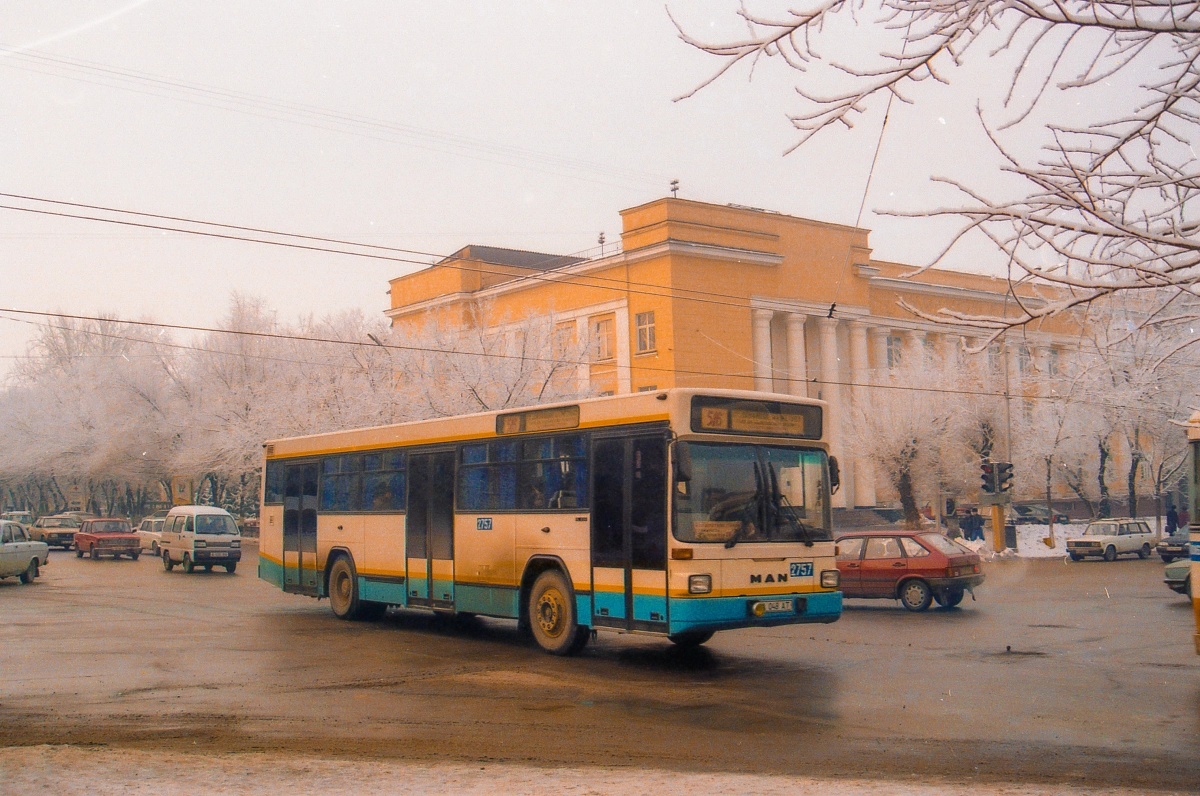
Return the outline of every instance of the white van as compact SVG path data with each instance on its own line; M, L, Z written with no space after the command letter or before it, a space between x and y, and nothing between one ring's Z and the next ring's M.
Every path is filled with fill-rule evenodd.
M165 570L170 572L176 564L181 564L184 571L191 574L198 565L210 572L214 566L222 566L230 573L234 573L241 556L241 541L238 528L232 516L224 510L208 506L178 506L170 510L162 525L159 547Z

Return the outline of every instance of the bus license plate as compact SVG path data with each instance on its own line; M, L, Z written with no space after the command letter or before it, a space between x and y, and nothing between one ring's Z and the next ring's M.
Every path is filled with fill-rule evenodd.
M208 555L215 558L220 557L227 557L228 553L226 552L212 552Z
M766 613L773 613L794 612L794 600L788 600L777 600L763 601L764 609Z

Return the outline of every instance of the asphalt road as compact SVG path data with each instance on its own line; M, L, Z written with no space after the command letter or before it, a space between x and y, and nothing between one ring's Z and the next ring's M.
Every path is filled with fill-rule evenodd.
M1200 789L1200 661L1192 646L1190 606L1161 584L1162 564L1154 560L1107 562L1018 561L990 564L978 601L915 615L888 601L850 601L838 624L719 633L704 649L684 654L662 639L603 634L577 659L552 659L519 637L512 623L487 620L457 621L401 611L369 625L337 621L324 602L284 594L256 579L252 549L237 574L164 572L156 559L96 562L57 552L34 586L0 581L0 747L58 745L182 754L318 755L332 759L610 767L946 783L1020 783L1192 791Z

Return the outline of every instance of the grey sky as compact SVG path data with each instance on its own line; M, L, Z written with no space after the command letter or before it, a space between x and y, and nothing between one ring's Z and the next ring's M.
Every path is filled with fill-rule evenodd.
M1 45L26 51L0 56L2 191L444 252L473 242L566 253L593 247L600 230L619 238L619 210L665 195L671 178L681 180L680 197L757 206L833 222L854 223L882 114L880 107L849 135L825 135L785 159L781 153L795 138L786 120L793 76L778 68L760 69L751 83L738 71L685 102L671 102L710 74L719 64L679 41L661 3L417 3L213 2L194 4L99 0L9 5ZM260 295L286 317L358 307L371 314L386 308L386 280L404 271L397 265L0 211L0 306L140 316L204 325L219 319L233 289ZM915 207L935 195L926 180L928 172L967 174L992 161L973 116L977 85L968 77L961 86L928 88L929 103L895 106L863 220L878 258L920 263L939 249L948 226L876 217L874 207ZM692 31L737 32L732 2L672 3L672 10ZM0 319L0 372L23 349L32 327ZM307 109L273 107L253 98L215 99L201 87L218 88L336 113L320 120ZM965 256L955 267L982 269L984 262ZM186 88L167 88L162 79L189 83ZM46 55L88 64L46 62Z

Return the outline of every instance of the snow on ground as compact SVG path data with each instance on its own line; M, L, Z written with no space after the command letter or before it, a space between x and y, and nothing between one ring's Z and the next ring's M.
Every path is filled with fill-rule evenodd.
M385 760L346 760L253 753L203 754L49 746L0 748L0 777L5 795L54 794L61 796L121 794L125 795L197 796L201 794L254 794L301 796L305 794L406 794L531 796L535 794L627 796L665 796L749 792L761 796L1048 796L1134 796L1145 791L1089 786L893 782L858 779L825 780L794 776L675 772L629 768L591 768L562 766L551 769L491 762L430 764Z
M1049 546L1043 541L1051 535L1048 525L1024 524L1016 526L1017 538L1017 547L1015 553L1009 550L999 554L993 552L990 529L985 530L986 541L966 541L962 539L955 540L960 544L980 553L987 560L1010 558L1066 558L1066 539L1079 537L1087 526L1087 522L1080 521L1066 525L1058 524L1054 525L1054 547ZM1146 523L1153 531L1157 528L1155 516L1136 518Z

